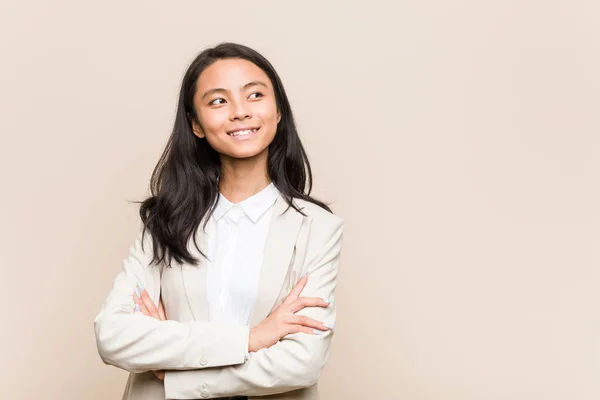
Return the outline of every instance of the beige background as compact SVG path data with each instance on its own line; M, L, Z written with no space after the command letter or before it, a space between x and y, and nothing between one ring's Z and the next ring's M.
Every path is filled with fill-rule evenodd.
M323 399L498 400L514 399L587 400L600 398L599 240L600 236L600 7L598 1L304 1L300 2L0 1L0 97L2 306L0 373L1 399L120 399L126 373L102 364L96 353L92 322L133 239L138 223L137 206L127 201L144 198L152 169L170 132L180 80L188 62L204 47L229 39L255 47L272 61L285 83L316 175L315 195L327 201L347 220L341 280L337 297L339 316L331 360L322 378Z

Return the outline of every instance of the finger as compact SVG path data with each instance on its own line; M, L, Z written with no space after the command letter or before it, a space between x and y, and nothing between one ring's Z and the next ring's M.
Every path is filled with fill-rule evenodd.
M163 380L164 380L165 375L165 371L163 370L159 370L157 371L152 371L157 378L162 381Z
M330 303L328 300L322 298L312 297L300 297L290 304L290 312L295 313L306 307L320 307L325 308L329 307Z
M135 303L136 304L143 304L143 302L141 298L141 293L138 287L136 285L134 292L132 296Z
M308 280L308 274L305 274L297 283L290 293L286 298L283 303L283 304L288 305L290 304L297 299L304 288L305 287Z
M135 307L134 312L139 312L147 316L151 317L156 318L148 308L146 304L148 302L144 302L143 296L142 298L137 298L137 296L133 294L133 298L135 303Z
M141 293L139 288L136 284L136 287L134 289L134 294L137 298L141 298Z
M167 320L166 314L162 300L159 300L159 305L158 310L160 318L163 321Z
M331 329L321 322L305 316L294 315L288 318L287 322L294 325L299 325L310 328L317 329L323 331L331 330Z
M160 320L160 316L157 308L150 297L147 291L142 287L140 287L141 297L142 300L148 311L153 318L158 319Z
M138 312L140 312L145 315L151 317L151 315L146 306L142 303L137 305Z
M137 297L136 295L132 295L135 304L134 307L134 312L142 313L143 314L147 316L151 316L151 315L144 303L142 299Z
M142 300L135 295L132 295L134 303L134 312L141 312L141 308L143 307L145 308L144 304L143 304Z

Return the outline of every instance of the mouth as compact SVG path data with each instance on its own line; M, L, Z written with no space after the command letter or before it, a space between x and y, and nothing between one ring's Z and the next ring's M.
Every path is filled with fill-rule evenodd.
M227 132L227 135L234 137L239 137L239 138L252 136L253 135L261 128L259 127L255 128L248 128L238 129L233 131Z

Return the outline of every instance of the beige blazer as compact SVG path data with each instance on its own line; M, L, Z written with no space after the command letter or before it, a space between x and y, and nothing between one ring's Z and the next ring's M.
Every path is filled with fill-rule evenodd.
M247 355L249 326L228 326L208 321L206 285L206 266L202 262L197 266L173 262L172 267L149 266L152 250L149 234L145 235L143 251L140 232L103 306L94 321L98 351L104 363L130 371L123 400L201 399L245 395L251 399L314 400L319 398L316 382L327 361L333 331L314 335L303 333L288 335L272 347ZM310 275L302 296L333 298L337 282L343 227L343 221L338 217L309 202L294 200L306 216L287 206L281 195L277 200L266 243L257 299L252 313L250 326L255 326L267 317L284 299L305 271ZM137 282L142 283L156 304L161 297L169 321L161 321L134 312L133 293ZM335 302L327 308L309 307L297 313L331 324L335 323ZM201 249L207 249L207 235L199 228L197 241ZM150 370L166 370L164 382L157 379ZM197 257L202 258L191 241L188 247Z

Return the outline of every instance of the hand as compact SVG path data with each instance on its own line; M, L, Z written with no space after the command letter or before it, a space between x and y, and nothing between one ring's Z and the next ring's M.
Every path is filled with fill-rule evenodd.
M152 300L142 285L138 285L134 292L133 297L135 305L135 311L143 313L144 315L152 317L161 321L167 320L165 311L161 300L159 299L158 307L154 305ZM159 380L164 380L165 373L163 369L158 371L152 371Z
M286 335L301 332L311 334L318 334L316 330L325 331L330 330L323 323L304 316L294 314L306 307L328 307L330 303L322 298L299 297L308 280L308 276L304 276L298 282L294 288L286 298L282 304L258 325L250 330L249 343L248 352L255 352L263 348L267 348L275 344Z

